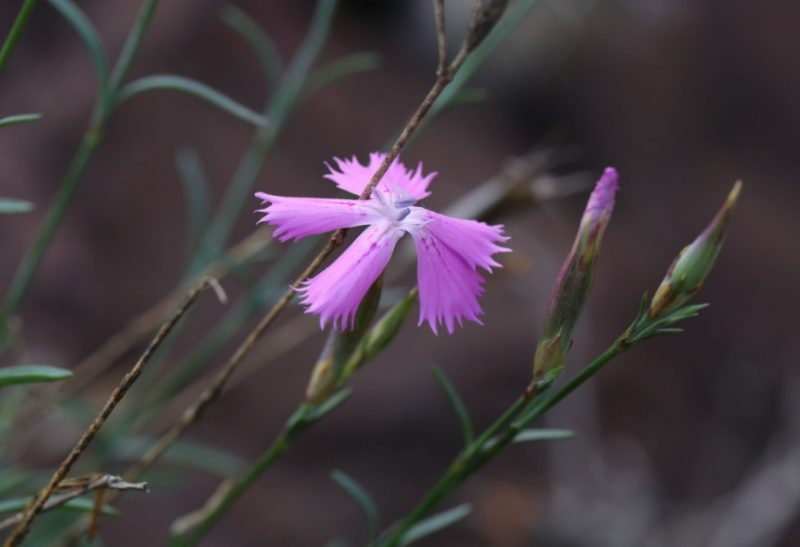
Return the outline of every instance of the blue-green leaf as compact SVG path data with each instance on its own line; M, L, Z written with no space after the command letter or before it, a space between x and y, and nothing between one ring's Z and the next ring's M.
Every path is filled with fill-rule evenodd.
M33 204L27 201L15 199L4 198L0 198L0 214L14 214L25 213L33 210Z
M23 114L13 115L0 118L0 128L12 125L18 124L29 123L38 120L42 118L42 114L38 113L25 113Z
M64 380L72 376L72 372L68 370L51 366L37 365L22 365L20 366L12 366L0 368L0 387L16 384L40 382L48 382Z
M347 492L364 514L366 519L368 532L368 541L373 540L377 535L379 523L379 517L377 507L372 499L363 487L347 474L340 470L335 470L331 473L331 477L341 488Z
M471 508L469 504L462 504L423 520L416 524L405 533L400 541L400 545L404 547L442 530L450 526L466 517L471 512Z
M433 367L432 371L437 382L457 416L464 438L465 444L469 445L472 441L474 437L474 431L468 411L462 399L454 386L443 371L438 367Z
M305 415L306 422L316 422L334 410L348 399L352 393L352 390L348 388L343 388L333 394L322 403L309 410Z
M211 214L211 208L210 185L205 173L199 156L193 148L184 148L176 156L176 166L184 192L186 197L189 229L188 230L189 248L192 252L200 240L210 220Z
M540 429L526 429L519 432L514 438L513 442L518 443L541 441L570 439L575 436L575 432L570 430L562 429L548 429L542 428Z
M182 92L197 97L238 118L258 126L264 126L268 124L267 118L207 85L192 79L182 76L166 74L167 75L154 75L141 78L126 85L120 90L118 101L120 103L134 96L145 92L157 90L169 90Z
M259 24L250 16L238 8L232 5L227 5L223 9L221 14L223 21L233 28L252 48L260 60L268 80L275 82L279 80L283 71L283 63L280 55L272 40Z
M360 52L344 56L325 65L315 70L310 74L303 94L308 97L339 80L356 74L373 70L379 67L381 63L380 56L373 52Z
M55 9L56 8L72 27L91 54L98 83L101 93L104 93L108 78L108 65L103 48L98 35L94 27L91 22L82 10L70 0L49 0Z

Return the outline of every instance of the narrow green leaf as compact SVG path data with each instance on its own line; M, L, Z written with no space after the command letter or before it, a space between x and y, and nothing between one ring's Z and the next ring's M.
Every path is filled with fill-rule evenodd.
M108 65L102 45L98 35L94 27L91 22L82 10L70 0L49 0L51 4L67 21L87 48L92 58L96 75L98 80L98 86L103 94L106 87L109 73L108 69Z
M660 328L656 330L655 334L680 334L684 332L684 328L672 327L663 327L665 328Z
M40 382L47 382L64 380L72 376L72 372L68 370L51 366L37 365L23 365L21 366L12 366L0 368L0 387L16 384Z
M315 94L324 88L342 79L356 74L373 70L379 67L381 63L380 56L373 52L360 52L344 56L317 69L310 74L303 94L306 98Z
M379 523L379 515L376 505L365 489L350 476L340 470L334 470L331 474L331 478L344 490L348 493L355 503L364 514L367 523L368 535L368 540L371 541L377 536Z
M176 156L176 166L186 199L188 223L188 247L192 253L208 225L211 215L211 208L210 185L205 173L198 153L193 148L183 148Z
M270 37L254 19L234 5L229 4L224 7L221 14L223 21L236 31L251 47L259 58L269 81L274 82L279 80L283 71L283 62L277 49Z
M38 113L26 113L22 114L7 116L0 119L0 128L12 125L18 124L29 123L38 120L42 118L42 114Z
M162 458L162 462L185 468L207 472L225 478L238 475L246 470L249 465L246 461L222 449L197 442L181 439L175 442L167 451ZM117 448L112 457L118 460L137 460L156 441L143 437L127 437Z
M7 465L0 469L0 493L4 493L10 490L20 487L33 478L34 474L22 468L11 465Z
M174 443L164 455L162 461L212 473L225 478L238 475L246 470L249 464L241 458L223 450L195 442L180 440Z
M471 508L469 504L463 504L437 514L421 521L411 528L405 533L400 541L400 545L404 547L442 530L450 526L466 517L471 512Z
M672 323L695 317L699 315L699 312L711 305L707 303L701 303L699 304L687 305L677 309L668 315L667 317L670 321Z
M264 126L268 124L267 118L207 85L192 79L176 75L165 74L143 77L124 86L120 91L118 101L120 103L144 92L159 90L169 90L182 92L197 97L238 118L258 126Z
M80 512L92 512L94 507L94 500L89 497L79 497L65 503L59 507L59 509ZM27 497L0 500L0 514L15 513L24 510L26 506L31 500ZM115 516L119 515L119 511L111 506L104 505L101 510L103 515L110 516Z
M348 388L343 388L333 394L324 402L314 407L305 414L307 422L315 422L322 418L334 410L348 399L352 393L352 390Z
M513 442L518 443L555 440L562 440L571 438L575 436L575 432L570 430L562 429L526 429L519 432L514 438Z
M33 204L27 201L15 199L0 198L0 214L16 214L25 213L33 210Z
M336 6L336 0L320 0L316 5L309 30L297 52L280 80L269 105L270 129L264 128L257 133L246 155L229 185L205 238L204 247L213 253L219 253L224 247L244 205L252 201L252 188L261 173L267 155L277 139L284 124L298 103L309 70L324 45Z
M29 19L38 0L24 0L7 35L5 40L0 48L0 74L4 71L6 65Z
M474 431L468 411L462 399L458 393L454 385L450 381L442 369L433 366L432 371L437 382L457 416L464 438L465 444L469 445L474 438Z
M488 98L488 93L485 89L477 88L465 88L458 91L453 97L450 106L458 106L484 103Z
M450 84L446 87L432 106L429 114L421 125L426 126L440 114L451 106L457 99L462 89L498 47L534 7L538 4L540 0L518 0L498 22L481 44L474 50L458 72Z

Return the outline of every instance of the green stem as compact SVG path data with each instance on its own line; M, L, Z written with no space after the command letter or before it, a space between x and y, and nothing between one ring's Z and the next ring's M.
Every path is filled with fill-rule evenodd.
M494 458L507 447L527 424L544 414L596 373L607 363L630 347L618 341L607 350L579 372L574 378L553 395L537 405L538 397L531 399L525 396L518 398L503 415L484 431L470 446L457 456L447 470L417 505L379 544L385 547L396 547L411 528L424 518L472 474ZM505 428L500 437L496 435ZM521 417L514 420L521 413Z
M11 54L15 47L17 42L29 19L38 0L25 0L18 13L6 39L0 51L0 75L4 70Z
M111 115L122 80L130 66L152 17L159 0L147 0L144 4L118 58L106 89L101 91L96 101L89 126L82 138L78 149L70 164L57 193L53 203L48 210L34 242L20 264L8 292L0 314L0 350L7 342L8 320L17 313L26 294L61 223L84 172L89 160L102 138L104 130Z
M51 206L48 210L34 242L19 266L10 286L0 317L0 339L10 317L17 312L26 293L63 218L89 159L99 143L99 128L92 123L81 140L78 150L72 160Z
M197 544L213 527L230 508L260 477L263 473L291 447L294 438L299 432L314 424L306 419L308 407L301 405L278 436L248 472L230 488L201 522L185 536L174 537L170 542L170 547L189 547Z
M336 6L336 0L322 0L315 10L308 34L281 81L273 99L264 111L271 123L258 129L235 174L213 220L193 266L192 271L200 267L209 260L213 260L222 250L245 202L249 197L253 186L263 170L267 155L289 116L301 97L308 73L326 41Z
M117 93L122 86L122 82L130 67L153 17L160 0L146 0L139 13L130 32L127 37L125 42L109 78L109 88L113 96L116 97ZM115 101L111 101L110 106L112 109Z
M603 368L606 364L619 355L629 349L632 345L624 344L621 338L599 356L562 387L551 397L547 399L540 405L534 406L530 413L526 414L522 418L511 425L517 432L528 425L530 422L544 414L570 394L577 388Z

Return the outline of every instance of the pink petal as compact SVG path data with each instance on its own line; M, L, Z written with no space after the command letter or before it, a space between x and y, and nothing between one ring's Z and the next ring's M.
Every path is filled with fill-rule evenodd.
M259 192L255 195L264 202L271 202L266 208L257 211L265 214L258 222L264 222L277 227L273 236L281 241L292 239L298 239L312 235L333 231L337 229L368 225L379 218L379 213L366 201L343 199L306 198L277 196Z
M327 268L306 282L299 290L302 296L302 301L307 307L306 312L319 314L321 327L324 328L328 321L332 321L335 329L344 330L352 327L356 312L361 301L369 288L386 268L396 243L404 233L395 224L385 221L379 221L365 229L353 243Z
M352 194L360 195L384 160L387 154L372 152L367 165L362 165L354 155L351 159L334 158L338 171L328 164L329 173L324 176L336 183L339 188ZM391 191L393 186L399 187L411 196L419 200L431 195L427 188L436 173L422 174L422 166L421 161L413 173L395 158L377 186L384 191Z
M615 194L619 188L617 171L612 167L607 167L595 187L586 206L585 215L590 215L598 218L606 214L610 215L614 205Z
M481 324L478 317L482 312L477 298L483 293L483 279L477 268L488 270L499 265L491 256L496 253L510 251L498 244L509 239L502 235L502 226L492 226L476 221L458 219L439 214L414 206L410 215L403 224L404 229L410 232L415 241L418 257L418 279L420 302L420 325L426 320L436 334L438 324L443 322L449 333L453 332L456 320L461 325L464 318Z

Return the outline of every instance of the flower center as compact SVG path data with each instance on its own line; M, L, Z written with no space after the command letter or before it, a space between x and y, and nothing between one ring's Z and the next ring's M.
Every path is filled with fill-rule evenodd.
M410 195L401 188L393 185L390 189L383 189L375 188L372 193L372 196L379 205L382 212L391 220L395 222L399 222L405 219L411 213L411 207L416 203L417 199Z

